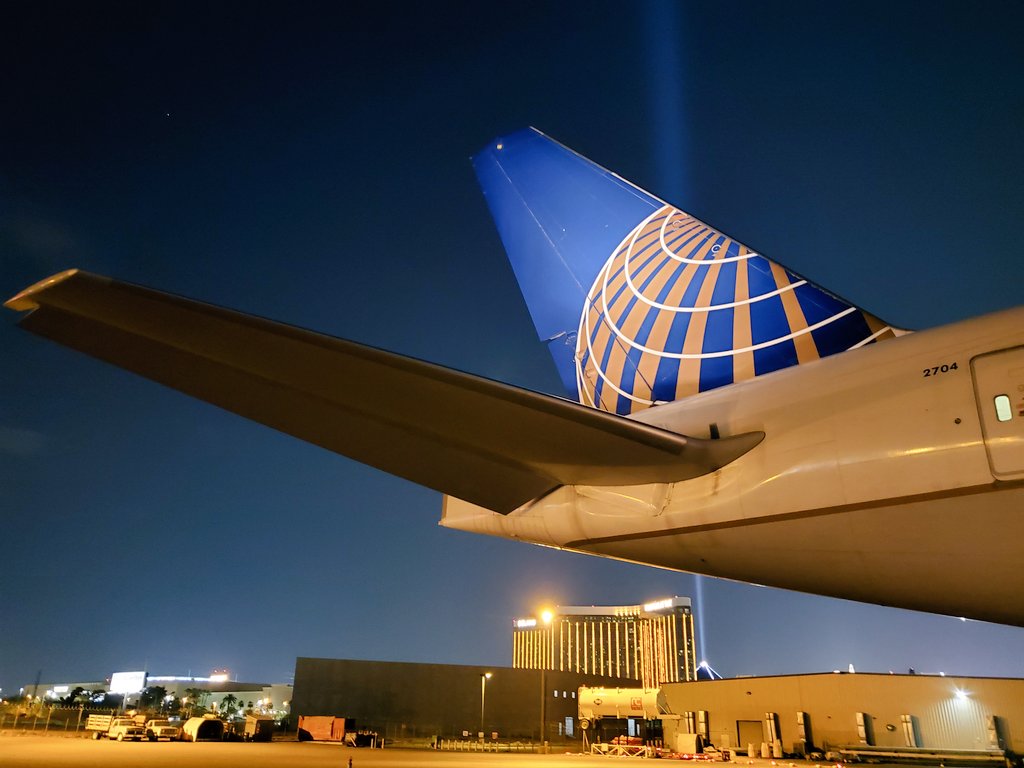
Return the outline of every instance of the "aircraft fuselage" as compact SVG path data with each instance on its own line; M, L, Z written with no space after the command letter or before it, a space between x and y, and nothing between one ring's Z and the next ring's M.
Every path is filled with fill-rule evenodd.
M442 525L626 560L791 589L1024 626L1024 571L1021 567L1024 489L1024 439L1018 418L999 421L1006 408L1024 411L1024 307L896 338L642 411L632 418L678 433L697 436L763 431L767 436L760 446L716 472L680 483L622 487L565 486L504 517L447 497Z

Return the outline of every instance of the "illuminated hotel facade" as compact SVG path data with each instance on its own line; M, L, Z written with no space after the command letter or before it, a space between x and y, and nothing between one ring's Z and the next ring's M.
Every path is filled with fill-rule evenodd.
M696 653L692 610L689 598L673 597L641 605L627 606L561 606L532 617L515 619L513 623L513 667L603 675L639 680L646 687L656 687L663 683L697 680Z

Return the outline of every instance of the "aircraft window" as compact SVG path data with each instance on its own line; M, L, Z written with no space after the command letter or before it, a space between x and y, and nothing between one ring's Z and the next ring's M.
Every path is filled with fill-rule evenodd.
M996 396L994 400L997 419L1001 422L1005 422L1011 420L1012 416L1012 411L1010 399L1006 394Z

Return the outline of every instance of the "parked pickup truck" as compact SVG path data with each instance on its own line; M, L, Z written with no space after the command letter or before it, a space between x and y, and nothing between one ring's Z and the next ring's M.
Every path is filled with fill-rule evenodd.
M108 738L123 741L127 739L140 740L145 737L145 729L131 717L115 717L107 715L90 715L86 725L86 730L92 732L92 739Z
M115 739L118 741L123 741L127 739L136 740L142 740L145 736L145 731L144 727L136 722L134 718L130 717L118 717L113 720L106 735L108 739Z
M166 719L154 719L146 721L145 728L145 736L151 741L156 741L160 739L177 740L181 737L181 728Z
M103 738L107 733L114 718L112 715L102 715L90 714L86 723L86 731L92 732L92 739L97 740Z

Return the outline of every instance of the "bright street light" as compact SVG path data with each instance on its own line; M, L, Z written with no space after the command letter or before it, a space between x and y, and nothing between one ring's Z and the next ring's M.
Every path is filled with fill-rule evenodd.
M481 682L481 696L480 733L483 734L484 730L485 698L486 681L492 677L492 673L488 672L480 674Z

